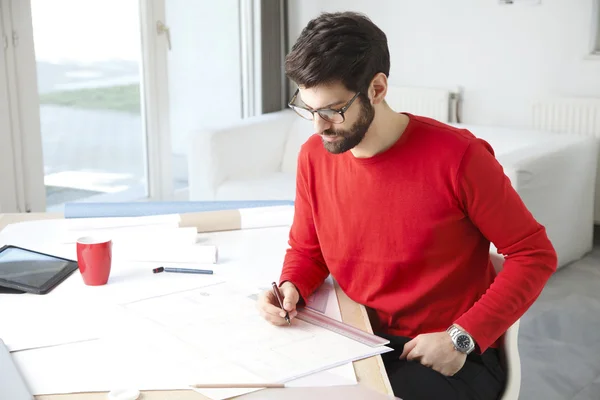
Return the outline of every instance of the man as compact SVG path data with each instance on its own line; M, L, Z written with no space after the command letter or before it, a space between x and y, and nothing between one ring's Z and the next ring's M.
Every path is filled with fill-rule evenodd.
M374 331L389 338L395 350L382 356L395 394L403 399L497 399L502 392L506 375L498 360L501 335L529 308L557 266L557 257L543 226L536 222L511 185L488 144L465 131L424 117L392 111L385 101L390 63L386 35L365 16L348 13L323 14L307 24L286 60L286 73L299 87L289 104L301 116L313 120L316 133L301 148L298 161L295 214L280 281L285 311L280 309L272 292L264 292L257 305L263 316L273 324L287 324L283 316L296 317L296 307L331 274L349 297L373 310ZM490 241L505 258L503 270L497 276L490 259Z

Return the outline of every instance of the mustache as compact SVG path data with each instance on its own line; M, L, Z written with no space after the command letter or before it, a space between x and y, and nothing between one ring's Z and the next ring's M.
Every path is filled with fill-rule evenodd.
M339 136L341 137L345 137L344 133L342 132L335 132L330 130L326 130L321 133L325 136L331 137L335 137Z

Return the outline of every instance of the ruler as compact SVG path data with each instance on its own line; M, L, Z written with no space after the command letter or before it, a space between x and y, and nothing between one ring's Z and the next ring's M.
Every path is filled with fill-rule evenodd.
M391 341L363 331L352 326L328 317L316 311L306 308L304 308L298 311L297 318L306 322L326 329L362 343L371 347L376 347L383 346L389 343Z

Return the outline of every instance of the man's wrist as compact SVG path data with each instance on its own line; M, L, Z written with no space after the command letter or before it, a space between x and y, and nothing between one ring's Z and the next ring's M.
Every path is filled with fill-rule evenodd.
M479 347L476 340L475 339L468 331L458 324L456 323L453 324L458 327L460 329L467 333L473 342L474 346L475 346L475 350L479 351Z

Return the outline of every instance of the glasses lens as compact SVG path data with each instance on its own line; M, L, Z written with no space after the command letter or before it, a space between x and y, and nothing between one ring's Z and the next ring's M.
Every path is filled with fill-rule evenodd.
M297 114L303 118L310 120L314 119L313 118L313 116L312 112L306 109L292 105L291 107Z
M343 116L339 112L332 110L322 110L318 112L320 113L319 114L323 119L332 123L342 123L344 120Z

